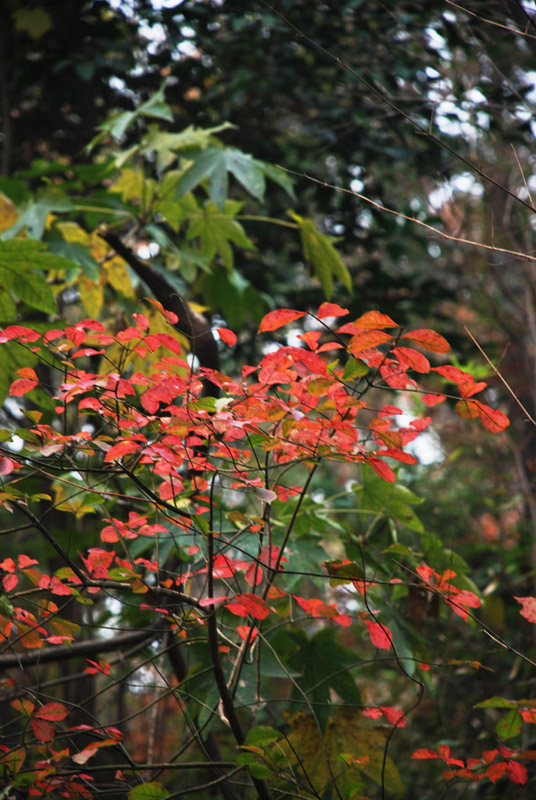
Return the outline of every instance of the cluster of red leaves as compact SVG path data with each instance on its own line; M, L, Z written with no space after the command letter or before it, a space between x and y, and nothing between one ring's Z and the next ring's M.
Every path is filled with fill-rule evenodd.
M43 458L92 458L129 477L135 468L164 504L180 494L183 511L173 515L173 524L190 533L212 509L210 478L217 474L225 488L251 494L265 510L276 500L285 503L303 490L260 477L252 456L251 438L275 466L301 463L310 467L327 458L370 466L384 481L396 481L391 463L413 464L417 460L405 449L431 421L430 417L414 420L404 428L396 424L401 408L388 404L379 409L368 409L363 394L372 386L416 392L427 406L433 407L447 398L436 389L445 379L458 387L457 413L466 419L477 419L494 434L507 428L508 418L473 397L486 386L448 363L436 367L414 346L443 357L450 349L445 339L434 331L420 328L406 332L389 316L374 310L338 328L322 343L323 332L330 330L324 320L347 315L347 309L325 302L314 316L324 328L300 333L301 346L283 346L265 355L256 366L244 366L239 379L208 368L193 373L173 332L150 334L147 316L134 314L134 324L112 337L98 321L86 320L45 334L13 324L0 333L0 342L16 341L62 367L63 378L56 395L58 415L73 407L81 418L94 416L106 424L95 436L82 429L68 435L41 421L42 415L34 410L28 441ZM258 624L272 612L287 617L294 603L311 618L324 618L346 627L352 620L334 604L289 593L270 585L269 578L284 568L284 552L273 546L260 548L256 558L232 558L219 551L206 565L188 572L188 580L209 570L212 578L237 587L232 595L204 596L195 605L199 620L218 603L248 623L235 626L241 641L255 638ZM102 581L119 581L138 594L150 590L142 572L159 574L159 562L144 558L126 559L112 550L90 547L77 571L66 565L53 575L42 574L28 555L1 561L3 590L15 601L21 576L45 593L80 597L81 591L98 592ZM29 649L68 642L77 635L76 625L60 618L54 602L40 599L36 614L14 604L11 616L0 617L0 635ZM77 754L50 751L36 766L35 791L59 791L66 796L89 796L86 789L67 786L56 773L56 763L67 756L81 766L101 748L118 743L118 734L108 732ZM131 511L126 520L110 515L100 533L101 542L124 547L126 540L168 533L162 513L157 520ZM424 564L418 571L427 588L433 588L462 617L480 603L474 594L452 586L453 571L438 574ZM54 722L62 721L68 710L56 702L37 708L25 699L17 710L26 715L36 738L45 747L55 739ZM121 363L155 354L147 373L123 372L118 366L105 374L81 369L79 360L121 352ZM304 312L285 309L266 314L259 331L272 332L304 316ZM393 643L387 626L363 614L372 645L387 651ZM11 395L18 397L36 389L40 380L32 368L23 367L11 387ZM366 716L385 719L401 728L405 721L401 710L388 707L366 709ZM25 467L10 450L0 456L0 475L7 477ZM162 587L183 589L184 577L158 577ZM254 533L263 530L264 516L251 517L244 528ZM222 392L218 399L202 397L207 379ZM109 663L92 661L86 671L109 674ZM237 338L225 328L219 329L220 340L232 348ZM12 498L6 480L0 500L8 504ZM510 777L520 765L510 758L505 767ZM333 353L345 356L330 363L328 354ZM420 386L425 375L432 377L430 385ZM168 613L142 604L141 608ZM356 384L365 375L365 384Z
M451 583L452 579L456 577L457 573L452 570L448 569L441 574L437 572L427 565L423 564L415 570L424 581L424 588L431 589L442 597L442 598L453 610L456 614L466 621L468 618L468 608L478 608L482 603L475 593L467 590L462 590L455 586Z
M80 725L63 728L62 733L73 733L82 730L95 736L95 740L78 752L71 754L68 747L56 751L52 744L58 732L55 724L65 721L70 709L58 702L53 701L37 707L35 703L26 698L17 698L10 703L14 709L25 717L38 744L35 750L40 756L32 768L34 779L28 789L28 797L41 797L47 794L57 794L62 797L83 800L89 800L92 796L86 785L79 783L80 778L89 781L93 780L92 776L79 772L76 781L71 777L60 774L62 766L69 760L79 766L84 764L102 748L116 745L121 741L122 735L118 729L110 727L103 729L93 728L89 725ZM7 776L14 777L19 773L26 759L31 742L27 740L25 748L10 749L5 745L0 745L0 764Z
M521 753L503 746L496 749L482 752L482 758L468 758L467 762L450 756L450 747L446 745L440 745L436 752L428 748L420 748L412 754L412 759L439 759L444 761L447 766L456 767L456 769L447 769L442 773L446 781L455 778L463 778L474 781L479 781L487 778L493 783L504 777L515 783L523 785L527 780L527 768L514 758L531 757L531 751ZM499 753L503 760L495 761Z

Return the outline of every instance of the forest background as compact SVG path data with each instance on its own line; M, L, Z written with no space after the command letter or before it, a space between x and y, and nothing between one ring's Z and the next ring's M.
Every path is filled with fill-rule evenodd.
M536 11L533 3L510 0L479 2L275 2L17 2L8 0L0 14L0 267L2 494L2 729L4 797L248 797L384 798L417 791L422 797L528 797L536 784L534 734L536 515L536 339L534 251ZM180 502L168 474L168 494L154 490L131 437L127 446L103 438L102 463L79 461L91 438L112 430L92 419L104 390L101 351L75 327L89 318L104 326L108 363L127 380L166 356L193 353L201 364L231 377L188 384L200 397L191 413L218 418L242 369L286 349L323 342L330 373L315 376L317 397L350 383L393 427L372 426L395 460L374 462L366 453L355 460L315 450L323 471L296 455L296 497L271 463L258 482L226 485L226 465L205 487L207 433L197 416L181 472L187 488ZM455 372L437 372L423 402L411 383L369 377L396 345L385 318L363 316L375 309L396 321L402 331L429 331L413 338L445 366L444 336ZM69 416L65 384L82 380L44 353L54 340L51 330L76 343L94 395ZM366 351L354 342L340 374L328 345L372 329L381 332ZM133 322L148 348L127 364L123 353ZM179 345L169 343L170 324L148 297L178 314ZM154 563L172 595L167 606L150 581ZM399 370L428 373L419 357L401 353ZM251 542L220 544L229 527L254 534ZM249 409L256 454L268 429ZM410 442L410 420L430 414L433 423ZM116 390L116 422L135 412ZM218 607L213 582L221 581L231 603ZM183 513L193 514L195 534L180 528ZM145 329L171 351L152 350ZM348 320L361 320L360 327L329 333ZM273 522L274 540L255 536ZM225 521L215 535L214 508ZM27 328L42 337L38 353ZM265 317L283 307L295 315ZM449 395L437 408L432 394ZM468 401L478 389L482 407Z

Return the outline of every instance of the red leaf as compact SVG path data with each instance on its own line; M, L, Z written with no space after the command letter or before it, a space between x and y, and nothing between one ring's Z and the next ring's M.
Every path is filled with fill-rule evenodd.
M367 456L366 461L383 480L390 482L396 482L396 476L391 467L379 458L372 456Z
M362 711L364 716L369 718L376 719L380 718L382 715L382 711L380 708L375 707L371 708L366 708Z
M244 593L237 596L226 606L229 611L239 616L245 616L250 615L256 619L265 619L269 614L269 608L266 602L262 598L250 593Z
M418 344L425 349L438 353L446 353L450 351L450 346L446 339L438 333L429 329L416 329L407 333L403 334L401 338L406 338Z
M15 467L16 462L7 457L0 456L0 476L4 476L12 473Z
M431 758L436 759L440 757L432 750L428 748L421 748L413 752L412 759L429 759Z
M427 406L432 407L446 400L446 396L441 394L428 393L421 396L421 399Z
M138 441L128 440L124 440L113 446L107 453L104 460L108 462L118 459L127 454L135 452L143 445Z
M337 317L347 315L350 311L334 303L324 302L319 308L315 316L319 319L323 319L327 317Z
M20 569L24 569L31 566L39 563L38 561L23 554L19 554L17 561L18 567Z
M522 605L521 615L525 618L530 622L536 624L536 597L529 596L527 597L522 597L514 596L514 599Z
M406 370L410 368L417 372L425 374L430 371L430 364L427 358L417 351L411 348L401 347L395 347L392 352L396 357L401 366Z
M478 411L481 424L492 433L499 433L506 429L510 423L508 417L500 411L492 408L476 400L478 404Z
M28 367L18 370L16 374L20 376L20 378L12 383L9 391L10 395L20 396L33 389L38 385L39 380L34 370Z
M50 742L54 739L55 733L54 726L50 722L40 719L33 719L30 721L34 733L37 739L42 742Z
M392 640L391 634L387 627L376 622L372 622L366 619L366 623L372 643L380 649L390 649Z
M13 574L6 574L2 579L2 584L6 592L10 591L16 587L18 582L18 577Z
M259 327L259 332L264 332L273 331L305 315L305 312L288 309L280 309L267 313L262 320Z
M69 714L69 710L59 702L51 702L44 705L35 712L34 717L50 721L61 721Z
M507 769L507 775L513 783L517 783L522 785L527 782L527 771L526 767L518 762L509 759Z
M405 727L406 721L404 714L400 708L392 707L381 707L381 711L385 714L385 716L390 723L396 727Z
M221 340L230 347L232 347L236 344L237 338L236 334L228 328L217 328L216 330Z
M451 365L445 365L432 368L432 371L436 372L454 383L462 383L473 380L472 376L468 373L463 371L458 368Z

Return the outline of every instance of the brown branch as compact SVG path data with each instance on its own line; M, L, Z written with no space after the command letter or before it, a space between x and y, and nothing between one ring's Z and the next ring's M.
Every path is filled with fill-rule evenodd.
M110 639L95 639L74 643L70 645L61 645L40 650L34 650L0 655L0 668L7 668L15 666L22 666L37 665L42 663L63 661L121 649L125 647L136 645L143 647L162 635L162 628L156 626L150 629L120 634Z
M179 332L187 338L190 344L192 354L196 356L201 366L212 369L219 370L220 366L218 348L208 320L200 313L191 308L184 298L174 290L166 280L149 264L139 259L131 249L125 245L119 236L111 231L99 232L99 236L111 246L115 252L125 260L139 277L143 280L166 309L174 312L178 317L178 321L174 326ZM219 396L219 389L211 382L205 379L203 383L205 396Z

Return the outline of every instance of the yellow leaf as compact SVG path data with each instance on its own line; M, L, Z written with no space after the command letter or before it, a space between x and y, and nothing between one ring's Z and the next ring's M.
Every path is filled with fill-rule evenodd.
M76 222L68 221L58 223L56 227L59 229L65 241L86 244L88 243L90 238L86 231L84 231Z
M108 282L112 287L127 297L135 297L135 293L132 284L129 272L127 268L126 263L120 256L115 256L102 263Z
M92 281L86 275L81 274L78 281L78 287L83 305L90 318L98 318L103 305L103 288L100 283Z
M0 232L7 230L17 221L19 215L13 203L7 196L0 192Z

